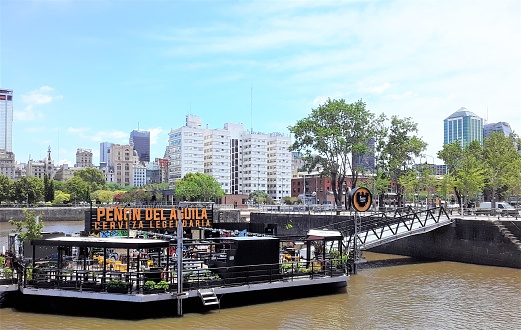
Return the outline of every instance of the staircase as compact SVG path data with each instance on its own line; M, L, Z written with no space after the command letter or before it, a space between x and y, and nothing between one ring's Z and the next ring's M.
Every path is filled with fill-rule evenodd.
M205 290L199 289L198 291L198 295L201 299L204 306L216 305L220 304L219 300L216 294L215 293L214 289Z
M517 246L517 247L521 252L521 243L520 239L513 234L510 230L503 225L500 221L496 220L492 220L492 222L498 229L502 235L508 239Z

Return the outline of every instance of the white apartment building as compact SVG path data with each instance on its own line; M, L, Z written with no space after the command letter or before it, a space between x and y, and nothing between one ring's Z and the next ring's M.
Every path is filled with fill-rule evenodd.
M267 134L244 131L244 124L226 123L223 129L203 129L200 117L188 115L186 121L186 125L170 131L167 150L169 161L169 182L173 183L189 172L201 172L213 176L221 185L226 194L246 194L258 190L264 191L277 200L285 196L290 196L291 174L291 154L288 149L291 142L290 137L277 133Z
M210 175L215 178L216 181L220 183L222 188L226 194L230 194L231 184L230 186L231 174L230 168L231 160L231 143L230 132L224 129L217 129L213 130L206 130L204 134L204 144L203 148L204 156L203 155L204 163L204 173Z
M204 131L201 118L196 116L188 115L186 118L186 125L180 128L172 130L169 134L167 153L169 161L169 182L172 183L179 179L183 178L185 174L190 173L204 172L204 161L203 140Z
M292 154L288 151L291 144L291 138L288 136L284 136L279 133L273 133L269 135L268 142L267 167L267 186L268 190L267 193L275 199L279 199L287 196L291 196L290 185L291 187L292 161Z
M132 185L136 187L142 187L147 184L146 179L146 171L147 173L146 167L143 163L136 161L133 166L133 183Z

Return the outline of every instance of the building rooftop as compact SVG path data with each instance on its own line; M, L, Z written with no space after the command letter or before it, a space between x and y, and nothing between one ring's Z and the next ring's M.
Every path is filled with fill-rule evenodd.
M475 117L479 117L474 113L463 107L460 108L460 109L452 114L448 117L445 119L450 119L454 118L470 116Z

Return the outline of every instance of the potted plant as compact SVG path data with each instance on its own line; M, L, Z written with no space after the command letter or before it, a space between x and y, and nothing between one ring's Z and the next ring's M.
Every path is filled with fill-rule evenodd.
M114 293L128 293L129 287L129 283L121 280L110 280L107 285L107 292Z
M143 293L160 293L165 291L159 288L156 288L156 284L155 281L151 280L147 280L149 281L146 281L143 287Z
M154 289L159 290L162 292L164 292L168 291L169 287L169 283L167 281L161 280L161 281L155 284Z

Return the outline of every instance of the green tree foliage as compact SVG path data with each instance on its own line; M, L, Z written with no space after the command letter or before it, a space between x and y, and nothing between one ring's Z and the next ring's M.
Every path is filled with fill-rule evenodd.
M366 109L366 104L360 100L354 103L348 104L343 99L337 100L328 99L325 103L312 110L308 117L300 120L293 126L288 127L290 131L294 136L295 141L290 149L302 152L306 170L310 171L318 166L321 170L323 176L332 176L332 189L337 206L342 204L343 184L348 173L352 173L353 186L355 186L360 169L352 168L351 157L352 153L360 155L369 151L368 142L375 134L376 124L380 119L376 120L375 115Z
M405 200L409 198L413 201L414 204L415 200L415 195L418 191L420 185L417 173L414 169L409 169L404 172L404 173L398 180L400 185L402 186L404 190Z
M42 237L41 231L44 225L42 220L37 218L35 212L24 209L23 211L25 216L25 220L9 220L10 224L15 226L17 228L13 231L16 232L21 240L26 241Z
M146 203L151 201L152 197L152 193L143 189L133 189L124 193L120 198L121 201L127 203L134 203L139 202Z
M50 180L48 175L46 173L44 176L44 201L47 202L52 202L54 199L54 187L53 180Z
M136 187L128 186L121 186L120 184L116 183L108 183L107 186L108 189L112 191L124 191L122 192L128 191L135 188Z
M0 174L0 203L3 202L7 202L11 201L12 193L12 188L13 186L11 182L7 176Z
M44 187L43 180L39 178L34 177L28 178L23 176L20 180L14 181L13 186L13 199L19 203L23 203L34 204L37 202L42 201L44 197Z
M65 188L65 192L71 195L71 202L90 202L90 191L91 187L90 184L82 180L80 176L75 176L72 178L67 180L64 187Z
M70 201L70 194L68 194L60 190L56 190L53 202L55 204L62 204L69 203Z
M301 204L302 202L303 201L299 198L297 197L293 197L287 196L282 198L284 204L290 205Z
M460 203L463 205L471 199L475 199L478 197L478 193L482 192L485 185L486 175L486 167L481 160L483 153L483 147L476 141L472 141L464 150L461 165L456 171L455 182L457 189L461 193L463 201Z
M91 192L102 189L106 186L106 180L104 175L102 171L98 169L94 168L85 168L74 172L74 177L78 177L89 185L89 192Z
M264 191L258 190L250 192L249 197L249 199L257 203L273 204L273 200L271 196Z
M450 182L452 184L452 188L457 199L459 204L462 205L462 194L458 188L457 180L458 170L462 167L464 159L463 149L459 141L455 141L455 142L448 144L443 145L443 148L437 154L438 158L444 161L444 162L447 167L447 172L445 182L446 183Z
M150 191L159 190L166 190L170 189L170 185L167 183L154 183L150 184L147 184L142 188Z
M115 192L108 190L97 190L91 194L92 199L98 201L102 203L111 203L115 200L114 199Z
M383 171L388 179L397 183L398 203L402 203L404 189L399 181L400 177L406 173L409 166L425 150L427 145L421 138L416 135L418 131L417 127L417 123L413 122L411 118L405 118L401 119L396 116L392 116L389 128L382 127L376 131L377 135L376 142L376 153L375 158L378 170Z
M516 135L512 134L509 138L505 136L501 133L492 133L489 138L485 139L484 143L483 158L486 168L487 187L492 191L492 199L495 200L499 191L506 191L511 190L519 183L521 174L521 155L517 152L516 145Z
M175 182L175 195L178 200L197 201L211 201L223 196L224 192L218 182L211 176L201 173L187 173L183 178Z

